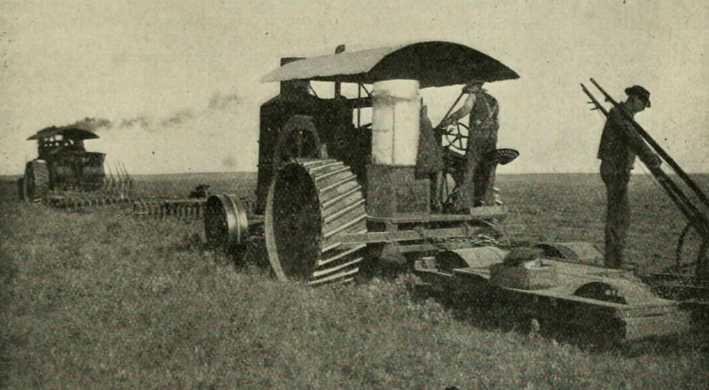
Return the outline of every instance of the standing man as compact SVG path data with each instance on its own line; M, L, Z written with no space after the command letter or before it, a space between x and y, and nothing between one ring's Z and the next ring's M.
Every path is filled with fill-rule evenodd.
M658 169L661 164L661 160L646 144L626 116L632 117L636 114L651 106L650 99L650 93L643 87L636 85L625 89L628 98L617 107L612 108L609 113L603 131L597 157L601 160L600 173L607 190L607 208L605 232L605 263L606 267L621 269L624 262L623 253L627 233L630 223L630 207L628 197L628 186L636 155L651 169Z
M493 188L495 177L496 161L488 157L493 155L496 148L499 125L498 119L499 105L495 98L482 88L484 82L480 80L472 80L462 91L468 95L462 107L453 113L444 121L445 126L452 124L469 114L469 131L466 150L466 161L461 183L459 185L460 208L467 211L473 207L495 204Z

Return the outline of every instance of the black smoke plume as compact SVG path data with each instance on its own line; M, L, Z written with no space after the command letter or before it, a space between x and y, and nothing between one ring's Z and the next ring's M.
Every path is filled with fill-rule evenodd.
M93 118L87 117L82 120L80 120L68 126L69 127L74 127L89 131L95 132L103 128L111 128L113 123L109 120L104 118Z
M109 129L138 128L150 131L156 131L162 128L176 127L203 115L208 115L209 111L222 111L232 109L241 103L241 99L234 93L224 93L217 91L210 97L207 108L196 112L189 109L185 109L177 111L166 117L155 120L151 117L146 115L139 115L133 118L123 119L114 123L107 119L103 118L93 118L87 117L68 126L80 128L94 132L105 129Z
M215 92L210 99L208 106L210 109L223 110L239 104L240 100L235 93L224 94L220 92Z
M195 116L191 110L181 110L176 112L168 117L163 119L161 122L162 126L167 127L176 126L181 124L193 118Z
M127 128L136 126L141 128L146 129L150 127L152 122L150 118L143 115L141 115L134 118L128 119L123 119L118 127L123 128Z

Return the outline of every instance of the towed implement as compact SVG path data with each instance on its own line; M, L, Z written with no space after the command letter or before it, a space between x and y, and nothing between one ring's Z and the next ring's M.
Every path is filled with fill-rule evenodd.
M170 217L185 219L195 219L202 220L207 199L210 196L209 185L202 184L195 187L190 193L188 198L178 199L138 199L133 201L133 215L137 217L150 217L162 219Z
M263 242L274 274L281 280L297 280L312 285L352 282L362 267L379 262L410 266L429 282L487 294L503 294L507 303L518 306L534 318L581 324L591 328L607 329L614 337L629 340L684 331L687 320L678 303L658 297L638 279L623 271L607 269L598 264L603 255L589 243L535 243L522 248L502 234L500 227L507 211L499 200L462 211L454 206L461 183L469 130L461 123L436 127L436 141L443 155L442 179L432 186L432 176L422 175L416 169L421 129L421 89L466 84L472 80L491 82L520 78L515 72L497 60L467 46L445 42L423 42L409 45L352 52L339 47L336 54L311 58L282 58L280 67L263 77L263 82L280 82L280 94L261 105L257 188L254 207L250 211L237 196L226 194L210 196L205 206L205 233L208 241L241 257L247 256L252 242ZM500 149L485 156L488 164L505 165L519 155L512 149ZM318 97L310 84L315 81L334 83L333 97ZM527 257L519 256L520 250L526 250ZM343 88L349 88L350 96L345 96ZM448 112L461 100L462 93Z
M667 336L690 331L691 314L678 302L660 297L638 278L628 272L603 267L603 255L594 245L583 242L568 242L564 243L540 243L533 248L539 251L533 258L519 258L515 248L485 247L471 248L442 252L434 258L425 258L415 263L415 268L424 279L434 284L450 287L458 291L492 296L496 304L515 305L518 314L537 321L542 325L557 328L573 326L592 336L601 338L605 341L628 342L640 340L650 337Z

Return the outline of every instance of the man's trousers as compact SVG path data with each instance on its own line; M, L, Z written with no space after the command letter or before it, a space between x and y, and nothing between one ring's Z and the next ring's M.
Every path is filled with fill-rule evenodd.
M616 164L604 161L602 161L600 169L601 177L606 187L607 193L607 201L605 235L605 265L611 268L622 269L624 262L624 256L623 252L625 247L627 234L630 224L630 219L631 213L628 196L628 186L630 178L630 170L625 167L620 167Z

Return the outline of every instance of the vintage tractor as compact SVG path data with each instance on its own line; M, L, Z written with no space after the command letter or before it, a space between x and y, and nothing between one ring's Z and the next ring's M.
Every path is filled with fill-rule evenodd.
M433 209L431 199L445 205L456 196L468 130L461 124L438 129L440 145L446 155L444 173L450 184L431 189L430 178L417 176L415 169L420 131L420 89L465 84L472 79L494 82L519 78L514 71L489 56L464 45L445 42L424 42L401 46L345 53L342 46L335 54L311 58L283 58L280 67L263 77L263 82L280 82L280 94L261 105L257 188L253 213L238 196L223 194L210 196L205 209L205 231L208 242L243 256L250 240L264 239L271 268L280 280L299 280L311 285L351 282L364 264L393 262L410 266L429 282L503 294L531 316L543 320L579 323L584 327L607 328L623 340L683 331L686 318L676 302L657 297L641 281L622 271L602 267L602 253L589 243L532 243L521 249L501 235L500 222L506 217L505 207L494 202L460 212L453 208ZM310 86L312 81L334 83L334 98L319 98ZM489 158L503 164L517 156L512 150L502 150ZM345 98L341 89L348 84L357 91L357 97ZM371 123L362 124L362 118L372 117Z
M106 176L104 170L104 161L105 157L104 153L87 152L84 147L84 140L100 138L94 133L77 127L57 127L53 126L43 129L27 139L38 141L38 157L26 164L24 176L18 182L18 187L21 199L31 202L36 202L45 198L50 191L64 191L68 190L91 191L103 188Z

